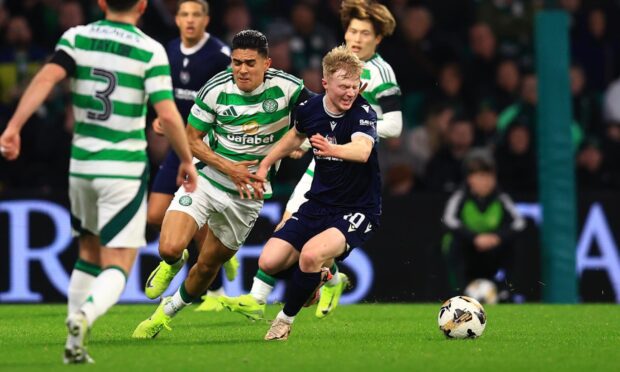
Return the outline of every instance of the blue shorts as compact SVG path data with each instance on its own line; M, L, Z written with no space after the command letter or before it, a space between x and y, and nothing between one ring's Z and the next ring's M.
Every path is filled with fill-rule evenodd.
M176 179L180 162L179 158L174 151L170 150L161 165L153 182L151 192L163 193L165 194L174 195L179 188L179 187L176 183Z
M274 232L272 236L286 241L292 245L296 250L300 251L307 242L313 237L330 228L335 228L342 232L345 237L347 245L344 253L336 259L341 261L345 259L353 248L362 246L371 236L379 225L379 220L378 216L367 212L356 210L347 211L340 208L330 208L310 200L301 205L300 209L286 222L282 228Z

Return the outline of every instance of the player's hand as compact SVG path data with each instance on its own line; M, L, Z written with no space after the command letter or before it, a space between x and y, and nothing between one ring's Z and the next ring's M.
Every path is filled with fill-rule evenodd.
M21 143L21 139L19 131L7 127L0 137L0 154L6 159L10 161L17 159L20 153Z
M152 123L152 127L154 132L159 135L163 137L164 133L163 127L159 118L155 118Z
M335 146L331 143L325 138L321 135L317 133L310 138L310 142L314 150L314 154L319 156L328 157L335 157L335 152L334 154Z
M299 159L303 157L307 151L300 148L295 150L290 154L289 153L289 157L293 159Z
M500 238L495 234L478 234L474 239L474 244L477 250L481 252L488 251L498 246L500 242Z
M196 168L192 162L182 162L179 166L177 178L177 185L183 185L186 192L192 192L197 188L198 174Z
M252 161L240 161L231 165L228 170L228 175L235 184L241 198L242 199L252 199L252 192L248 186L256 182L264 182L265 178L252 173L249 169L249 167L258 164L257 159Z
M265 184L267 177L268 172L268 168L264 167L261 162L255 176L262 180L257 180L252 183L252 186L254 193L256 199L263 199L265 190Z

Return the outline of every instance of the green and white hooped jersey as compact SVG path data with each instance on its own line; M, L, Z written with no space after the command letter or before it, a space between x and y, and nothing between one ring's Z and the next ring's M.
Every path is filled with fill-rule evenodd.
M153 104L165 99L173 99L169 62L163 46L132 25L104 20L82 26L78 26L65 31L55 49L64 51L74 60L76 67L72 80L72 99L75 122L70 165L70 175L85 178L105 177L110 178L140 179L144 173L147 163L145 128L146 103L148 97Z
M378 121L383 118L383 112L377 100L382 97L401 94L400 88L397 82L393 69L379 54L375 53L370 59L365 62L361 77L362 85L366 83L368 84L366 88L362 93L362 97L368 101L377 114Z
M280 70L270 69L266 72L264 82L252 92L242 92L234 82L232 70L228 69L212 77L199 92L188 118L188 123L200 131L207 132L204 141L216 154L232 161L262 160L282 137L287 133L290 127L290 114L304 86L302 80ZM199 174L211 182L216 188L238 195L236 187L227 175L202 163L198 163ZM270 182L266 183L265 199L271 198L272 193Z

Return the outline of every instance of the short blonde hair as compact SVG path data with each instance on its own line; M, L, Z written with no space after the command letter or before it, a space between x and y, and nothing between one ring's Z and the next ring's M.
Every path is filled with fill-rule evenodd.
M331 51L326 54L322 61L323 75L325 78L331 76L339 70L344 70L347 77L359 77L362 72L364 64L353 52L347 49L345 45L341 45L332 49Z
M394 31L396 24L394 17L386 6L381 4L374 0L343 0L341 6L340 15L343 28L346 31L352 19L354 19L370 21L373 26L376 35L384 37L391 35Z

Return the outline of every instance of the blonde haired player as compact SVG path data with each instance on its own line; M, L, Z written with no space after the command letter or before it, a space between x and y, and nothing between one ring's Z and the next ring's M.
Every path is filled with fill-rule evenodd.
M0 139L3 157L13 161L19 154L21 128L58 82L67 77L72 77L73 107L75 122L71 154L69 191L73 230L79 237L79 257L72 272L68 292L68 316L66 323L68 334L64 355L65 364L93 362L84 345L90 329L95 321L117 302L125 286L126 278L134 263L138 248L145 245L147 166L145 127L146 97L152 103L162 124L164 132L181 160L176 181L190 193L196 188L197 176L184 129L183 121L173 101L169 64L164 48L134 26L147 7L147 0L99 0L98 3L106 15L104 20L68 29L60 39L53 57L34 78L21 99L17 109Z
M377 115L377 132L379 137L384 138L399 137L402 130L401 92L392 67L375 51L382 40L393 33L396 23L394 18L387 7L375 1L355 0L344 0L341 5L341 22L345 32L344 36L346 47L356 54L364 64L361 74L362 86L366 85L361 95L370 104ZM271 272L259 269L254 279L250 294L232 298L223 296L219 299L225 307L232 311L240 313L252 319L263 318L267 298L273 289L276 279ZM329 264L333 277L321 290L319 302L315 314L320 319L328 315L335 309L344 290L349 284L349 278L343 273L338 272L337 264ZM315 163L314 158L298 183L286 206L286 210L276 230L280 228L306 200L305 195L313 182ZM307 142L301 148L308 149ZM298 156L299 151L292 154Z

